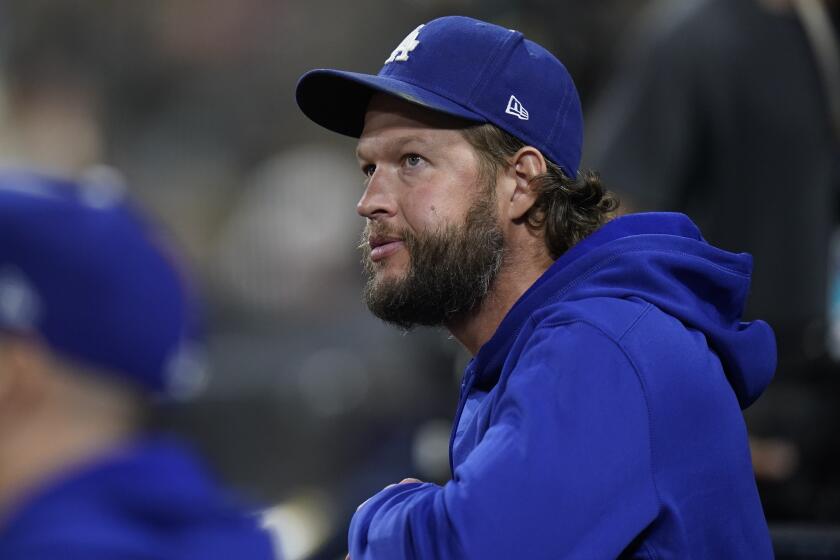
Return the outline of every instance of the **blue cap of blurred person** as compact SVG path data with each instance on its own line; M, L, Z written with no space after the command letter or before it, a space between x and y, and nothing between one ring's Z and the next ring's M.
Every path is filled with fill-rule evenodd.
M0 170L0 331L36 335L54 352L71 361L114 376L158 396L181 397L199 387L204 376L197 339L197 308L173 257L148 224L124 197L120 182L74 181L21 170Z

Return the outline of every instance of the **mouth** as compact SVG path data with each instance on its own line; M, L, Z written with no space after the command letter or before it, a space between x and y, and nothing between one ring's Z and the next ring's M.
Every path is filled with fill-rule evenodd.
M369 236L368 243L371 249L370 254L370 258L374 263L382 260L393 254L403 247L404 243L402 239L384 236Z

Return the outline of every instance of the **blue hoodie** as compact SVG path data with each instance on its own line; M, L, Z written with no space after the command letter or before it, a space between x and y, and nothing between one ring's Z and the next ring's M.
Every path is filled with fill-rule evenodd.
M269 535L259 527L256 518L247 516L239 511L232 500L219 489L192 455L175 442L160 438L139 442L70 472L40 489L0 524L0 559L9 560L271 560L275 558Z
M466 369L450 449L452 480L443 486L425 483L399 484L377 494L359 509L350 524L349 543L352 560L519 559L759 559L772 558L770 539L753 476L742 409L754 401L771 380L777 355L772 330L763 321L740 322L749 288L751 256L724 252L707 244L694 224L682 214L631 214L608 223L560 257L518 301Z

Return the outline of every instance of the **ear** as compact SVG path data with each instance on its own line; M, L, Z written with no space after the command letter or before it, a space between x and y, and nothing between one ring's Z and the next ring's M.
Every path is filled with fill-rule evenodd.
M520 221L533 206L537 199L539 193L534 189L533 180L537 177L547 172L547 165L544 157L539 150L531 146L525 146L512 156L509 174L514 183L507 206L507 217L512 221Z
M0 412L8 410L15 411L30 409L43 399L48 389L48 356L42 345L32 338L16 337L3 337L0 341Z

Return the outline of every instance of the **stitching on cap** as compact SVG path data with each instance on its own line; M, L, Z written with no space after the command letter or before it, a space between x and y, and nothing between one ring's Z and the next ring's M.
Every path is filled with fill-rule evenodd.
M550 144L554 145L558 135L562 133L565 128L569 105L572 98L572 87L567 87L564 92L564 96L560 103L560 108L548 136ZM568 168L569 162L564 162L557 161L558 164ZM566 169L567 172L573 175L577 170ZM561 154L552 154L559 160Z
M523 35L519 32L513 32L496 46L489 57L491 63L486 65L484 71L477 78L470 90L468 95L470 104L472 108L475 91L483 89L491 76L495 77L497 69L506 64L513 54L516 41L523 41ZM496 55L511 43L514 43L502 59Z

